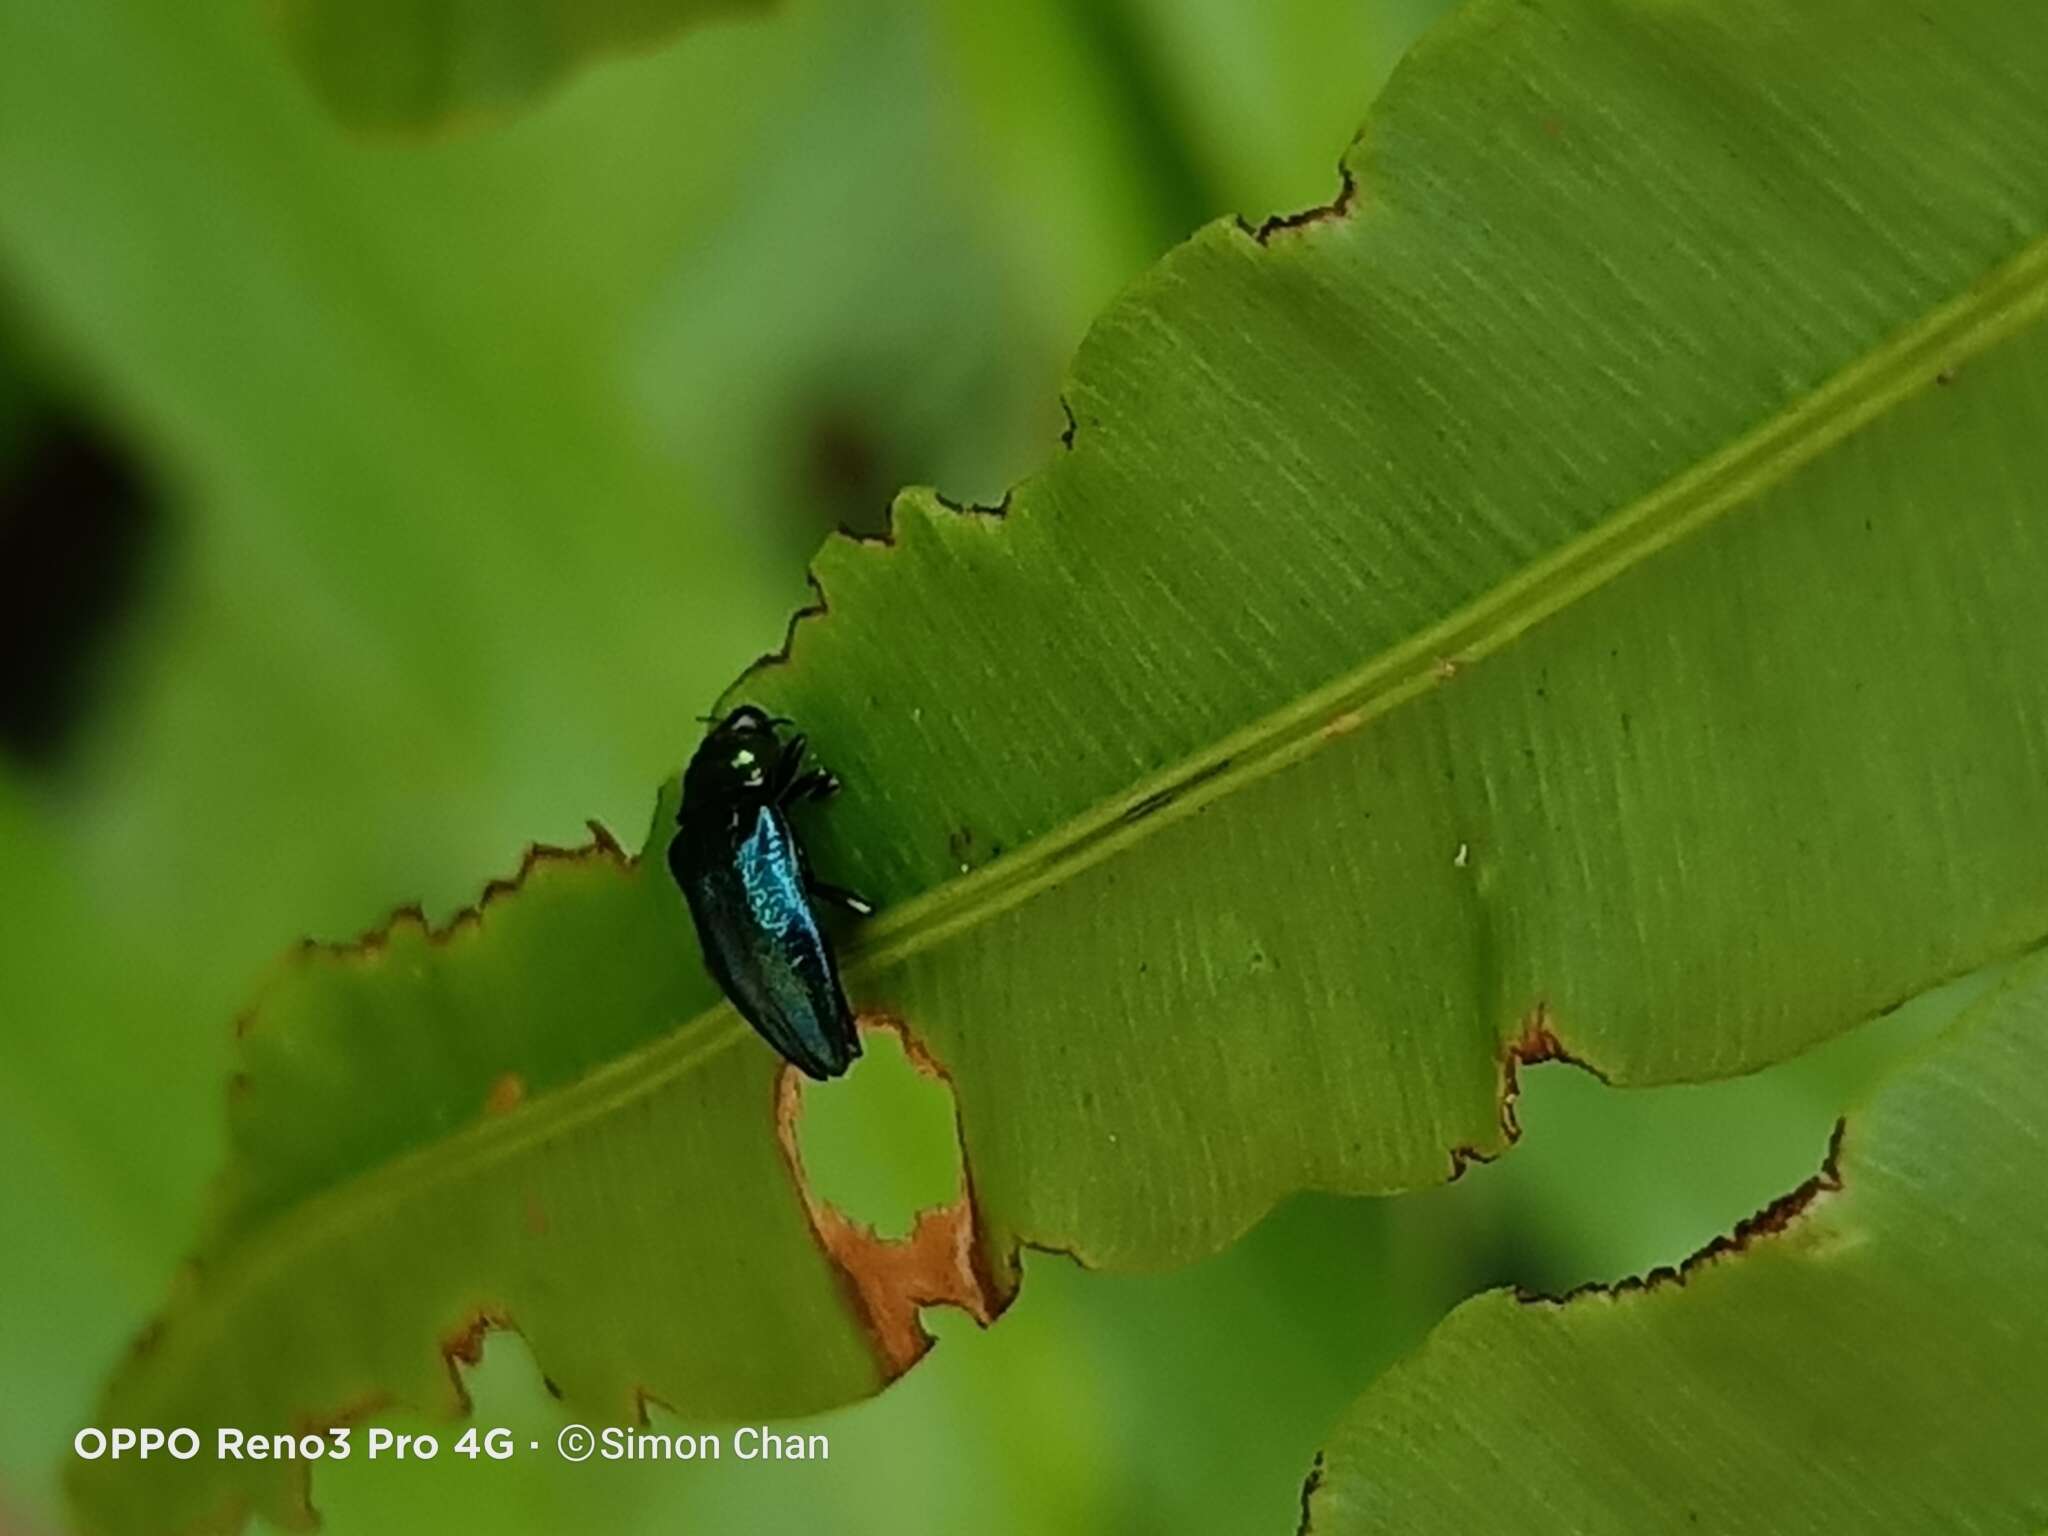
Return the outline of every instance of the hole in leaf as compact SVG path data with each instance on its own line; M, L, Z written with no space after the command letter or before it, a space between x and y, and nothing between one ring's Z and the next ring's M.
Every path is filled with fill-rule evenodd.
M897 1031L884 1028L863 1031L863 1055L844 1079L828 1084L804 1084L796 1127L797 1144L811 1197L888 1240L909 1236L917 1213L956 1200L964 1182L952 1095L944 1083L912 1062Z
M1396 1219L1413 1224L1408 1244L1461 1248L1474 1258L1490 1284L1514 1284L1543 1295L1561 1295L1587 1283L1611 1284L1678 1263L1807 1181L1821 1165L1837 1120L1853 1107L1899 1060L1946 1026L1963 1004L2003 973L1996 967L1942 988L1795 1057L1738 1079L1710 1083L1621 1088L1609 1087L1589 1073L1553 1063L1522 1068L1515 1111L1522 1133L1518 1146L1494 1162L1473 1165L1457 1183L1401 1198Z

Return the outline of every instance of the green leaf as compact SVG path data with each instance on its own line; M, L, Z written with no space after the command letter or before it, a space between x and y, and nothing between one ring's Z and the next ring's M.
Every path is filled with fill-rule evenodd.
M1460 1306L1417 1355L1386 1373L1340 1424L1309 1486L1306 1528L1321 1536L1360 1532L1486 1534L1569 1528L1586 1536L1677 1529L1696 1532L2034 1530L2048 1501L2040 1454L2048 1333L2033 1323L2048 1276L2048 1202L2034 1173L2048 1151L2048 960L2041 956L1968 1011L1946 1038L1845 1121L1821 1173L1677 1269L1555 1300L1493 1292Z
M1414 1188L1506 1146L1514 1062L1566 1053L1620 1084L1693 1080L1753 1070L2048 931L2048 868L2020 829L2048 825L2048 547L2036 509L2048 398L2048 125L2028 70L2048 60L2048 26L1988 0L1925 17L1908 6L1612 5L1469 6L1429 36L1396 74L1355 148L1337 208L1263 233L1217 224L1171 255L1098 323L1075 364L1073 448L990 517L903 498L892 545L829 543L816 568L828 610L735 692L798 720L853 791L811 834L816 863L885 903L853 970L860 1001L909 1021L956 1084L973 1182L996 1247L1042 1242L1110 1266L1171 1263L1228 1241L1286 1190Z
M1219 1247L1287 1190L1413 1188L1509 1145L1516 1064L1566 1052L1624 1084L1735 1074L1793 1053L1940 979L2048 937L2048 876L2023 830L2048 824L2048 636L2037 617L2048 554L2032 504L2048 396L2048 121L2035 104L2048 30L2002 4L1630 4L1473 5L1425 42L1388 89L1328 210L1261 230L1218 224L1170 256L1098 323L1072 375L1072 448L993 516L903 499L891 545L832 543L818 565L830 609L738 692L796 716L851 788L805 826L819 867L887 904L847 959L857 1001L901 1022L955 1085L974 1199L928 1224L924 1266L886 1271L800 1202L778 1152L774 1061L705 984L658 855L675 801L663 793L646 857L555 859L441 940L409 920L360 952L293 964L251 1022L228 1177L195 1273L103 1409L110 1422L312 1423L369 1403L459 1407L448 1372L483 1321L517 1326L575 1411L623 1417L644 1391L692 1415L803 1408L866 1391L917 1353L912 1302L1002 1304L1019 1242L1063 1248L1096 1265L1166 1265ZM85 1468L80 1503L104 1529L234 1508L294 1513L293 1468L154 1463Z
M1086 316L1035 312L1043 272L994 237L1017 188L968 166L952 124L958 60L931 45L925 8L783 7L770 25L711 27L655 57L598 70L505 131L403 148L337 133L247 0L0 5L0 287L166 489L164 550L77 764L25 801L39 856L0 830L0 949L0 1161L14 1176L0 1249L38 1254L0 1280L0 1312L38 1323L0 1331L0 1498L14 1522L54 1530L71 1435L194 1239L204 1186L220 1163L232 1019L271 959L300 934L352 935L410 896L442 920L531 837L574 842L589 814L638 830L651 785L697 734L692 718L780 634L831 506L811 442L827 408L865 445L878 477L860 510L877 521L904 468L989 496L1042 456L1060 426L1054 388ZM901 1466L957 1421L957 1374L866 1417L888 1452L840 1463L834 1508L896 1510ZM436 1469L358 1464L345 1492L324 1467L322 1499L342 1530L370 1487L418 1520L484 1518L446 1456ZM482 1470L493 1528L555 1530L591 1496L573 1466ZM1091 208L1036 208L1034 235L1114 286L1150 251L1101 237ZM605 1480L608 1522L703 1500L703 1489L647 1476ZM1097 124L1074 123L1052 158L1070 175L1114 154ZM1027 1456L999 1437L951 1469L956 1488ZM511 1339L498 1378L553 1411ZM1010 1400L982 1356L966 1380L967 1401ZM1092 1291L1043 1340L1086 1335ZM712 441L748 476L720 476ZM1302 1454L1283 1440L1281 1485Z
M608 1422L634 1418L654 1399L728 1418L806 1410L874 1391L884 1379L878 1358L848 1318L841 1279L815 1240L770 1123L776 1091L774 1064L760 1053L705 1049L701 1034L673 1032L657 1045L683 1091L655 1106L640 1101L637 1083L660 1066L629 1055L551 1098L545 1120L516 1111L667 1016L684 1019L712 998L676 926L675 893L662 864L628 861L603 834L586 850L533 850L518 874L439 930L410 911L356 946L306 946L246 1029L242 1070L229 1097L233 1163L218 1192L215 1225L180 1279L168 1319L136 1344L118 1411L158 1422L309 1430L401 1405L446 1415L467 1409L455 1363L474 1363L487 1327L516 1327L546 1345L549 1388ZM287 1527L306 1521L304 1461L253 1467L248 1493L229 1499L205 1476L172 1477L139 1509L119 1480L80 1480L88 1527L182 1529L256 1512ZM411 1155L390 1155L401 1139L426 1142Z
M337 116L356 127L419 128L502 113L526 103L593 58L656 46L684 28L757 7L762 0L519 0L479 5L463 0L270 0L289 47L312 87Z

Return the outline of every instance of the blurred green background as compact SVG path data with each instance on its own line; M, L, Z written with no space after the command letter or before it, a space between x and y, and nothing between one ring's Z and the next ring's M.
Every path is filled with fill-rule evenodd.
M659 779L680 765L713 698L805 601L805 558L833 525L872 530L900 483L990 500L1053 450L1062 369L1093 313L1146 263L1206 220L1320 203L1370 98L1440 0L796 0L582 72L530 114L450 138L348 135L314 104L252 0L0 0L0 1283L0 1531L60 1529L55 1474L103 1374L161 1298L217 1162L231 1020L292 939L353 934L412 898L445 915L534 841L578 842L591 815L637 844ZM1520 1150L1442 1190L1391 1202L1298 1197L1227 1254L1170 1276L1101 1276L1032 1254L1017 1307L990 1333L941 1313L937 1354L881 1399L829 1416L826 1465L565 1466L551 1459L322 1469L314 1493L333 1530L1288 1531L1317 1440L1341 1407L1463 1294L1506 1279L1555 1288L1675 1259L1812 1171L1843 1103L1942 1013L1938 1005L1884 1022L1747 1083L1618 1095L1563 1067L1528 1074ZM951 1176L940 1093L882 1050L806 1116L807 1162L848 1206L888 1226ZM497 1337L472 1382L481 1421L551 1431L557 1417L517 1339Z

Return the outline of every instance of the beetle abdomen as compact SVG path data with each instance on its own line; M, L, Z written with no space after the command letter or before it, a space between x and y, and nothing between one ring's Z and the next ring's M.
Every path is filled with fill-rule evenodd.
M706 848L686 829L671 847L671 863L684 890L709 968L735 1007L781 1053L813 1078L839 1076L859 1053L857 1036L829 945L810 902L801 856L784 816L771 805L756 808L751 826L732 826L735 837Z

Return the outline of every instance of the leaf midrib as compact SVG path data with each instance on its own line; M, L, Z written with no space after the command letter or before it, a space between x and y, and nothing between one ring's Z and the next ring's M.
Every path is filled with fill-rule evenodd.
M1022 903L1073 874L1136 845L1156 830L1306 757L1442 682L1445 660L1464 665L1500 651L1529 629L1775 485L1961 365L2023 329L2048 309L2048 236L2044 236L1748 434L1659 486L1596 528L1510 578L1449 618L1005 857L893 909L869 925L870 938L848 954L849 979L892 965ZM170 1331L166 1352L188 1353L231 1313L224 1299L278 1271L331 1230L420 1191L491 1166L659 1091L749 1032L731 1006L721 1003L502 1118L478 1122L384 1162L289 1209L238 1242L201 1309L212 1324ZM1150 815L1132 818L1134 807L1163 801Z

